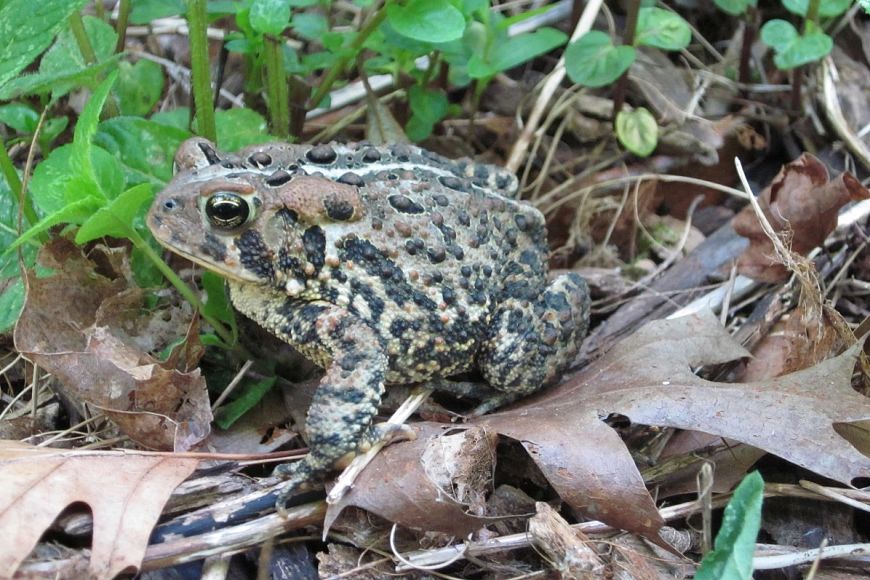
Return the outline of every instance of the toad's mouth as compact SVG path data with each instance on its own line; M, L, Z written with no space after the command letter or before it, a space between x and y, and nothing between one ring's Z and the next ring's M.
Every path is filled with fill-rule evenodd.
M258 278L253 274L249 274L244 271L236 260L225 256L222 262L197 255L182 247L173 244L156 235L153 237L164 247L168 250L210 271L217 273L226 279L245 284L250 283L263 283L263 280Z

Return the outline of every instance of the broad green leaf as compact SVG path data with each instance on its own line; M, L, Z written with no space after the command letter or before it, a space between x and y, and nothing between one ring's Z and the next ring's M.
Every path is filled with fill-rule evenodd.
M415 141L423 140L431 134L433 127L447 115L449 102L443 91L426 89L415 84L409 90L408 95L412 115L406 126L407 137Z
M151 116L151 121L159 124L168 126L187 131L190 121L190 109L186 107L181 107L171 110L158 112Z
M275 138L267 133L267 124L264 118L258 113L250 109L240 108L225 110L216 111L217 143L220 149L227 151L234 151L246 146L275 140Z
M142 59L133 64L123 61L119 63L119 76L116 94L118 98L121 115L142 116L149 114L162 95L164 83L164 77L162 67L155 62Z
M54 77L74 71L83 71L90 66L85 60L71 31L67 29L61 32L53 46L47 51L40 64L38 75L45 77ZM114 56L117 37L115 30L108 24L100 19L86 15L83 19L84 27L93 49L98 64ZM72 83L54 82L51 87L53 97L58 98L76 86Z
M617 115L615 124L617 137L622 145L631 152L641 157L646 157L653 152L657 144L658 126L654 117L647 109L641 107L629 112L623 110Z
M716 6L725 12L733 16L741 15L745 13L748 7L755 7L757 4L757 0L714 0Z
M549 28L541 28L533 32L522 34L508 39L501 45L494 47L490 61L485 63L476 53L470 58L468 65L468 73L471 78L486 78L519 65L562 45L567 39L567 35L555 29Z
M76 244L83 244L89 241L106 236L110 236L118 238L128 238L134 226L134 220L141 213L143 208L154 196L150 183L143 183L130 188L106 205L100 208L83 223L77 233L75 239Z
M221 429L227 429L243 415L257 404L274 384L277 377L272 376L255 381L245 379L240 387L240 393L238 397L231 402L219 408L215 414L215 422Z
M747 475L734 491L734 495L725 509L722 524L714 543L714 550L707 554L695 575L696 580L748 579L752 578L753 567L752 563L756 540L760 527L764 487L764 483L757 471Z
M833 48L833 42L832 38L823 32L819 31L799 36L793 45L783 52L777 52L774 57L774 62L779 69L784 70L795 68L799 66L820 60L825 56L830 53Z
M566 71L570 79L575 83L590 87L601 87L612 83L628 70L636 58L634 46L614 46L609 36L601 31L594 30L587 33L568 46L565 53L565 61Z
M691 39L691 30L685 20L677 14L668 10L655 7L644 7L639 10L637 28L635 39L635 46L644 45L672 51L680 50L688 46Z
M36 94L40 95L52 92L56 98L63 91L79 86L91 86L96 84L96 80L104 73L115 65L121 58L121 54L116 54L105 61L82 69L70 70L61 70L48 73L39 73L22 75L5 84L0 89L0 100L11 100L25 95Z
M275 36L280 35L290 22L291 4L289 0L254 0L250 7L249 18L250 24L255 31L261 34L266 34Z
M5 333L16 323L24 301L24 287L19 266L17 253L9 252L0 256L0 333ZM17 239L18 216L18 204L13 202L12 193L5 182L0 179L0 255ZM28 245L21 248L24 265L30 267L34 266L36 251L34 247Z
M293 16L291 24L292 28L299 36L308 40L318 40L328 31L329 27L328 21L323 14L315 13L302 13Z
M409 38L423 42L440 43L453 41L462 37L465 27L465 19L460 11L447 0L409 0L404 6L394 2L387 4L387 17L389 22L398 33Z
M761 39L775 50L774 62L779 69L786 70L794 68L819 60L828 54L833 49L833 41L830 36L818 29L802 35L787 21L777 19L766 22L761 30Z
M12 103L4 105L0 105L0 123L4 124L20 134L28 134L32 133L37 125L39 117L38 113L29 106L21 103Z
M177 16L185 13L186 7L184 0L137 0L133 3L133 7L130 17L130 23L137 25L146 24L156 19Z
M69 16L80 9L88 0L1 0L0 5L0 38L3 44L3 49L0 53L0 87L2 87L32 63L51 43L55 35L65 24Z
M17 321L24 303L25 288L23 280L19 277L0 281L0 333L5 333L11 329Z
M79 224L84 222L98 209L103 205L104 201L96 197L86 197L64 207L57 212L45 217L25 232L10 245L4 253L8 253L43 232L58 224L65 223Z
M838 16L846 11L851 6L852 0L821 0L819 4L819 16L823 18L829 18ZM806 17L810 0L782 0L782 5L789 11L802 17Z
M54 149L47 159L37 165L30 183L29 191L36 207L46 214L58 213L67 205L85 198L103 197L105 192L112 198L123 189L124 177L118 162L111 154L99 147L93 147L91 153L95 170L92 176L86 176L80 173L73 164L74 145L70 144Z
M136 117L116 117L100 123L93 142L109 152L120 162L128 186L141 183L151 183L155 188L162 188L171 179L173 158L178 146L191 135L187 130ZM181 125L186 126L186 118Z
M787 50L795 41L799 35L798 31L790 22L780 19L774 19L765 23L761 29L761 38L763 42L774 49L779 52Z
M235 330L236 322L227 291L225 280L218 275L210 271L203 271L201 279L202 286L206 293L206 298L204 304L203 314L228 324Z

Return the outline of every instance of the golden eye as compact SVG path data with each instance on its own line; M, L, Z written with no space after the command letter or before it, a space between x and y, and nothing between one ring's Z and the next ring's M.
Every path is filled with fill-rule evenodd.
M250 216L251 212L248 202L238 195L234 193L224 192L219 192L212 195L207 201L205 205L205 214L211 224L217 228L227 230L235 228L244 224Z

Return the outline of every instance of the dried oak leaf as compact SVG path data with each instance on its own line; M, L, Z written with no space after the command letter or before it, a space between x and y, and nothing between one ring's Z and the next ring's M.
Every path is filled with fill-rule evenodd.
M111 578L124 571L135 571L142 561L152 529L172 491L193 472L198 463L197 459L115 451L75 451L34 447L14 441L0 441L0 527L7 541L0 542L0 569L11 576L32 550L46 530L66 507L76 502L84 502L90 506L93 516L93 537L90 566L90 578Z
M41 262L56 271L53 275L41 278L28 271L26 275L26 295L25 304L14 332L15 347L31 361L55 375L67 393L104 411L126 435L141 445L151 448L184 451L200 442L208 435L212 418L205 382L199 371L181 372L173 367L181 357L187 366L191 356L173 357L172 363L162 363L136 345L138 336L149 346L153 339L147 336L154 327L165 323L149 321L164 318L162 311L145 314L141 291L128 289L123 279L101 276L93 262L82 256L80 250L64 239L45 246L40 256Z
M848 484L853 478L870 476L870 460L837 433L834 425L870 419L870 402L851 388L850 381L860 345L808 369L762 381L729 384L704 380L692 373L691 368L711 364L718 364L748 356L748 352L730 337L711 313L651 323L611 349L607 354L561 384L500 413L483 417L471 423L520 442L565 503L587 516L660 542L658 532L663 523L627 447L605 420L610 414L624 415L637 423L702 431L753 445L822 475ZM473 531L481 520L465 513L431 482L420 464L419 441L391 445L373 461L341 504L363 507L401 525L457 533ZM418 422L424 440L446 427Z
M838 209L848 202L870 198L870 193L854 176L845 172L830 181L825 165L812 155L804 153L796 160L785 165L769 185L758 195L758 202L775 232L788 232L791 242L791 251L802 255L822 244L828 235L837 226ZM763 231L751 206L747 206L733 219L733 226L736 232L750 240L750 244L738 261L738 271L745 276L764 282L778 282L786 279L791 272L777 259L772 242Z

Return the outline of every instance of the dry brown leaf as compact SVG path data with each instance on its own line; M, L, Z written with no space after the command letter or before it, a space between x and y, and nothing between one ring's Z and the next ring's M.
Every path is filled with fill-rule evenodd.
M563 501L587 516L659 541L661 519L626 446L614 430L603 421L612 414L624 415L637 423L697 430L753 445L827 477L848 483L854 478L870 476L870 461L838 434L833 425L870 418L870 403L849 386L860 345L806 370L763 381L730 384L704 380L691 373L693 367L728 362L749 354L727 334L711 313L648 324L596 362L558 386L503 412L481 418L474 423L521 442ZM419 452L404 454L401 449L420 445L445 425L417 424L423 434L417 442L396 444L385 450L362 475L348 501L402 525L460 533L473 530L477 523L433 485L420 467Z
M93 516L93 541L91 553L90 577L110 578L124 571L135 571L141 563L151 533L171 492L194 471L198 463L196 459L115 451L75 451L32 447L15 441L0 441L0 530L15 530L15 540L0 542L0 568L4 574L14 572L29 554L45 531L66 507L76 502L84 502L90 506Z
M162 363L137 346L134 337L140 337L153 346L153 324L142 320L142 291L126 290L124 280L107 278L98 273L94 263L82 256L80 250L67 241L59 240L46 245L40 256L42 263L56 271L53 275L42 279L28 272L26 301L14 333L16 349L36 364L54 374L70 396L101 409L132 439L143 446L156 449L188 450L208 435L212 417L204 379L198 369L188 373L175 370L176 362L188 366L196 354L172 357L169 363ZM162 312L153 312L150 319L163 319Z
M822 244L830 232L836 227L838 211L846 202L870 198L870 193L851 173L843 173L830 181L824 164L810 154L804 153L796 160L783 166L769 186L764 189L758 197L758 201L767 219L776 232L789 232L791 251L802 255ZM733 219L733 226L737 233L749 239L750 245L738 261L738 270L743 275L763 282L778 282L787 278L790 272L777 258L771 241L763 231L751 206L747 206Z

